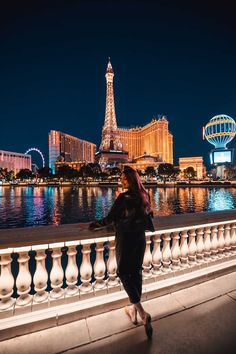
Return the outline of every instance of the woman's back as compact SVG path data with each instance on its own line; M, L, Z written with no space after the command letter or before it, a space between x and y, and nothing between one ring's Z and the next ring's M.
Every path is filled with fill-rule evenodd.
M141 232L141 233L145 231L147 226L147 220L150 216L145 213L142 207L142 202L140 196L136 193L128 191L124 193L123 192L121 198L121 202L123 206L120 210L120 216L117 215L116 223L115 224L117 231L129 232L134 233Z

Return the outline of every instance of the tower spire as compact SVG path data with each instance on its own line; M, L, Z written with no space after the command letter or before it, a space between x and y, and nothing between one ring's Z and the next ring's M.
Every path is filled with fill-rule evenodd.
M106 73L110 72L114 74L111 62L111 58L109 56L108 58L108 62L107 66Z
M117 130L117 126L115 108L113 83L114 73L111 62L110 57L109 57L105 76L106 78L106 100L105 119L103 128L102 133L102 139L100 147L100 151L107 151L111 150L120 151L122 150L122 145Z

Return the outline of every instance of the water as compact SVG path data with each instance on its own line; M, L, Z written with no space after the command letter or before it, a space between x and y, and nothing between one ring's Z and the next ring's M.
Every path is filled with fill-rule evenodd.
M0 187L0 228L11 228L53 224L56 225L70 223L86 222L97 218L101 218L107 214L116 197L116 188L95 187ZM151 199L155 215L169 215L181 213L188 213L206 211L214 211L227 210L236 208L236 188L161 188L153 187L148 189Z

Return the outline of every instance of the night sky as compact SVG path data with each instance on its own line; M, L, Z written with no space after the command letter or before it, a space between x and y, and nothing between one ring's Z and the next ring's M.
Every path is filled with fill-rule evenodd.
M100 144L101 132L104 120L105 102L105 71L109 55L115 74L114 83L117 120L118 126L129 126L143 125L151 121L152 117L161 114L166 115L170 125L170 129L174 136L174 154L176 164L178 157L203 155L207 164L210 144L202 140L202 128L213 115L224 113L236 118L236 13L232 2L225 0L220 2L196 0L188 1L177 0L135 1L78 1L18 1L14 2L9 0L5 6L0 8L0 149L21 152L33 146L40 148L48 159L48 133L51 129L58 130Z

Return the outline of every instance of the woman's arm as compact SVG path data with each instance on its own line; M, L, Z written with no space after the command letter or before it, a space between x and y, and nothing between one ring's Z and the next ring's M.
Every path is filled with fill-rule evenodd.
M122 211L123 207L124 196L122 192L117 198L114 203L106 217L102 218L103 219L96 220L89 225L89 229L92 230L96 228L103 227L108 225L115 221L119 216Z

